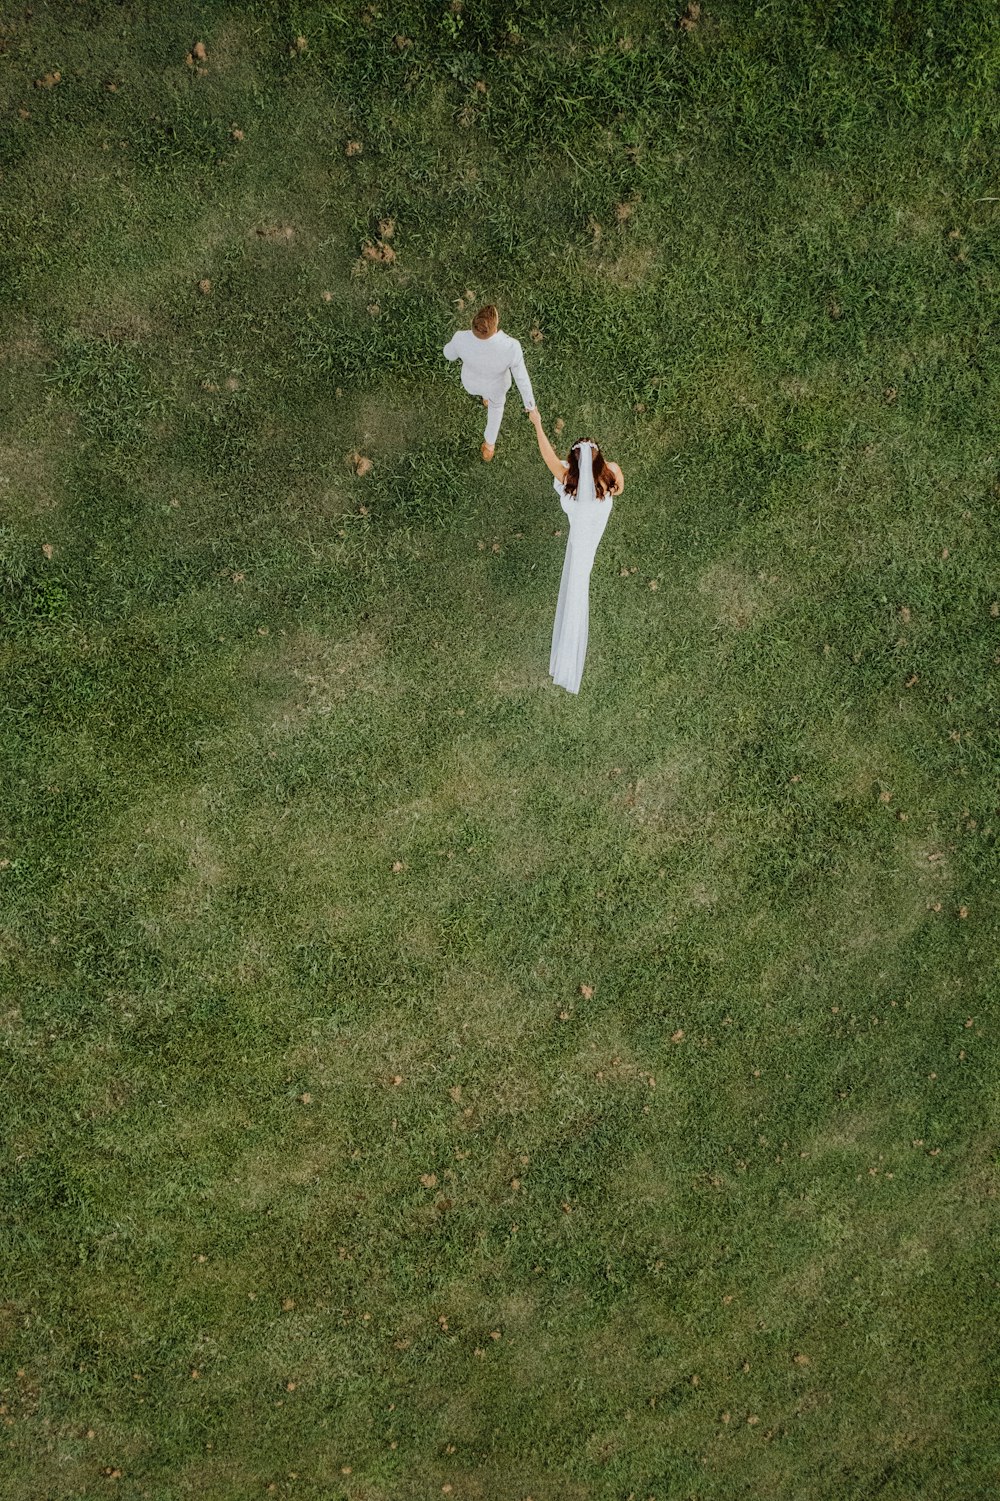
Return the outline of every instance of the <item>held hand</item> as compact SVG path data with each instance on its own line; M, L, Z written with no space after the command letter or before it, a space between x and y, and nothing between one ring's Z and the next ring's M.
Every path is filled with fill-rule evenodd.
M526 414L533 425L538 429L541 424L541 417L537 407L526 409Z

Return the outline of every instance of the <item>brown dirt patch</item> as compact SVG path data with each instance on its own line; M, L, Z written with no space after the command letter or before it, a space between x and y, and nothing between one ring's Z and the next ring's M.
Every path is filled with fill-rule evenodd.
M702 572L697 583L698 592L706 601L719 624L733 630L742 630L764 618L771 612L772 604L762 583L754 580L741 569L724 561L718 561Z
M595 273L600 280L610 280L620 287L629 290L647 281L654 267L656 260L656 252L652 246L628 246L615 258L603 257L595 264Z

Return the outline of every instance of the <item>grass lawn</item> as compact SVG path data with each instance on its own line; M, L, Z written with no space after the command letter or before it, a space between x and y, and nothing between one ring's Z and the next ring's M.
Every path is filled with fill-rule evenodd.
M0 16L0 944L4 1030L0 1490L13 1501L293 1498L313 1501L988 1501L1000 1488L997 1033L1000 287L1000 29L993 0L712 0L684 9L643 0L322 0L131 4L37 0ZM598 438L627 475L592 574L590 652L578 698L546 676L566 524L514 392L491 466L478 457L483 416L439 351L482 300L522 342L548 432Z

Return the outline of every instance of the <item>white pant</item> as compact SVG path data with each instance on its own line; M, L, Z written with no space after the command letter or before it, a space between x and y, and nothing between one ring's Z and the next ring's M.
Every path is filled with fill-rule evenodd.
M488 400L487 418L484 436L484 442L492 447L496 443L505 407L506 393L499 400Z

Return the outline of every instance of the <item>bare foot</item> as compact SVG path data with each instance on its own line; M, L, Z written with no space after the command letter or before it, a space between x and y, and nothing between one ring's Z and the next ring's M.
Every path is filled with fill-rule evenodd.
M483 442L481 446L481 454L484 461L488 462L492 460L495 452L495 445L491 445Z

